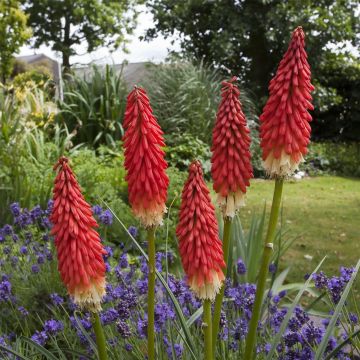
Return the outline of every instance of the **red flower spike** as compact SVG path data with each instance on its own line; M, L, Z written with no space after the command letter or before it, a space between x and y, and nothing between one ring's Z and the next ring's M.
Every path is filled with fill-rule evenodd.
M55 237L55 245L57 250L58 262L58 267L62 280L66 286L69 293L74 299L74 303L91 311L97 311L101 310L101 303L102 299L105 294L105 265L102 254L107 254L100 241L99 235L93 228L98 226L93 216L90 206L85 200L82 194L74 174L68 163L68 159L62 156L54 167L54 170L58 170L53 191L53 199L54 203L51 218L53 225L51 232Z
M199 298L213 300L220 289L224 279L224 275L222 270L225 266L223 255L222 245L218 235L218 225L216 220L214 207L211 203L209 192L203 178L203 174L200 162L194 161L189 167L189 175L182 192L182 199L179 217L179 222L176 229L176 233L179 240L179 249L183 267L187 276L189 286Z
M307 146L310 141L310 135L311 129L309 123L312 119L308 111L313 109L311 92L315 89L311 82L311 74L305 50L305 34L300 26L294 30L288 49L280 63L275 76L271 81L269 87L270 96L267 102L260 117L261 124L260 129L261 145L263 152L264 167L268 174L273 177L284 177L294 172L298 167L299 163L303 161L303 157L307 152Z
M211 161L212 163L211 171L213 179L213 187L218 195L217 201L219 204L225 217L234 217L237 210L244 205L244 196L246 192L246 187L251 185L249 181L253 176L253 171L251 163L250 144L251 140L249 135L250 131L247 126L245 116L242 110L241 103L239 99L240 91L235 83L237 78L233 77L230 81L224 81L222 84L221 96L222 98L218 110L214 129L213 130L212 157Z
M128 183L129 200L132 207L133 212L140 220L145 227L149 227L162 224L163 215L166 211L166 205L167 191L169 180L165 171L167 164L164 158L165 153L162 149L165 145L163 138L163 133L154 115L148 98L144 89L139 87L134 87L133 91L128 95L124 123L125 133L124 137L125 159L125 167L127 171L126 179Z

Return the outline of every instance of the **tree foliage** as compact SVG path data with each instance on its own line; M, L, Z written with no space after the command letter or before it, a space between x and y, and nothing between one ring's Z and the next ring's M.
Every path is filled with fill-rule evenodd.
M291 0L235 0L231 1L211 0L192 0L180 2L175 0L151 0L149 6L155 18L155 27L147 31L147 39L155 38L160 31L165 37L179 35L183 56L195 57L240 77L243 81L245 86L253 92L259 100L259 105L263 104L267 94L267 86L288 44L291 32L297 25L302 25L307 36L306 43L314 80L322 90L317 92L317 96L327 95L317 101L337 100L334 104L327 102L327 112L340 119L340 113L355 111L354 107L345 109L348 105L349 87L354 88L359 79L359 73L356 69L360 62L352 59L354 66L347 66L347 71L352 73L351 77L340 81L339 71L346 75L342 67L351 57L349 46L358 47L360 40L359 36L360 24L358 17L358 1L336 0L303 1ZM323 123L327 122L324 114L317 113ZM328 70L334 67L338 70L335 74ZM328 96L329 90L333 96Z
M5 82L6 78L11 74L14 59L14 55L31 35L31 31L27 26L27 17L20 7L19 1L13 0L0 0L0 76L2 81Z
M91 52L102 46L107 46L111 49L115 49L126 43L126 34L131 33L135 25L136 13L134 6L140 1L133 0L103 1L101 0L23 0L26 11L29 15L29 23L33 27L34 37L34 41L33 46L36 48L43 44L52 46L52 50L62 53L64 67L70 68L70 56L76 55L75 45L79 45L86 44L86 51Z

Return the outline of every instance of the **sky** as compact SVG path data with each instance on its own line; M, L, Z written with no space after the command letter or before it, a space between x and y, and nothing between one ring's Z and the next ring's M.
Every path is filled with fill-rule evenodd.
M147 61L160 62L164 60L168 54L170 50L179 50L179 44L177 43L171 46L171 39L164 39L164 37L160 36L150 42L140 41L139 36L143 35L147 29L153 26L153 17L151 13L146 10L145 6L141 6L139 10L141 11L138 17L138 25L132 36L127 36L130 41L127 47L130 53L126 54L119 49L111 54L106 48L101 48L90 54L86 54L82 56L74 56L70 58L71 64L79 64L84 65L92 62L99 63L121 63L125 60L132 62L142 62ZM20 56L36 54L45 54L50 57L61 61L61 57L59 53L53 52L50 47L42 46L38 49L33 49L27 45L22 47L19 54ZM76 49L78 53L82 54L86 52L86 47L78 46Z
M86 65L92 62L99 64L119 64L126 60L130 63L151 61L157 63L165 60L170 50L180 50L179 42L170 38L166 39L160 35L155 39L149 42L139 41L139 36L144 35L147 29L153 27L154 23L152 14L147 10L144 4L139 7L139 13L137 27L132 36L128 36L130 42L127 46L129 53L127 54L120 50L110 53L107 48L101 48L92 53L86 53L86 45L76 47L77 53L86 55L70 57L71 64L82 65ZM53 52L50 47L42 46L38 49L33 49L27 45L21 48L19 55L45 54L54 59L61 61L61 57L59 53ZM359 51L348 43L346 49L354 54L354 56L359 56ZM173 46L171 43L171 39L176 41ZM336 44L330 47L336 48ZM360 5L359 12L360 14Z

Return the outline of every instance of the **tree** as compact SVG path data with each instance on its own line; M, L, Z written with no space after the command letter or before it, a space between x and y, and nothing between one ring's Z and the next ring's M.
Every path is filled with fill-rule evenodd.
M287 46L292 30L301 24L307 36L306 47L315 83L326 88L329 82L325 77L329 76L327 64L334 61L342 65L344 57L351 58L347 49L348 43L355 47L359 45L359 37L360 23L357 15L358 1L340 0L284 0L192 0L180 2L175 0L150 0L149 5L155 20L155 27L147 31L146 39L155 38L159 32L166 37L178 34L184 56L202 60L240 77L247 88L259 99L258 104L262 106L268 94L267 86ZM322 96L319 91L315 96ZM344 106L345 100L339 106Z
M53 51L59 51L62 55L63 65L66 69L70 69L70 56L77 55L74 46L86 43L87 47L87 52L91 52L102 46L107 46L113 50L126 43L125 36L133 31L136 17L135 5L142 1L134 0L120 0L116 1L102 0L23 0L26 13L29 14L29 24L33 27L34 38L33 47L38 48L41 44L51 45Z
M19 7L19 1L13 0L0 0L0 77L4 84L12 71L14 60L14 55L31 35L31 30L27 26L27 17L23 11Z

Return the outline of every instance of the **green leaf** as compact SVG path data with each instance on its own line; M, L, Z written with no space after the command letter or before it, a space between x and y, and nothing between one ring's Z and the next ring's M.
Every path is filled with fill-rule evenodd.
M359 329L348 337L341 343L332 351L328 354L324 360L330 360L334 359L334 358L342 348L350 342L351 342L351 340L359 336L360 334L360 329Z
M31 360L31 359L26 357L15 351L11 349L6 347L7 346L0 345L0 349L4 351L8 352L14 355L18 358L24 360Z
M41 354L47 359L52 360L59 360L59 358L54 355L46 349L32 340L26 337L21 336L23 337L20 338L29 344L33 347Z
M285 317L281 324L280 328L276 335L271 344L271 348L269 352L266 357L266 360L270 360L274 358L274 354L276 350L276 348L282 336L285 331L289 321L295 308L299 302L303 294L309 287L310 283L312 279L312 275L317 272L326 258L327 257L324 257L309 277L297 295L289 308Z
M321 360L326 350L327 345L330 337L336 325L336 323L339 317L349 293L353 283L356 277L360 267L360 260L359 260L351 277L347 285L344 290L339 302L336 307L333 315L328 326L325 334L320 344L317 349L315 356L315 360Z

